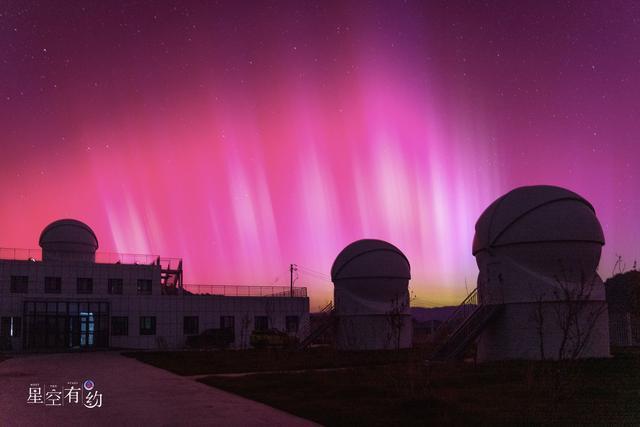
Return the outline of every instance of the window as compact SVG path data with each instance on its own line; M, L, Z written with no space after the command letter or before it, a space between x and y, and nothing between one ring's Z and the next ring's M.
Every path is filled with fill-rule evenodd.
M152 281L147 279L138 279L137 284L137 294L140 295L151 295L152 293Z
M89 294L93 293L93 279L91 278L77 278L77 293L80 294Z
M0 320L0 336L7 337L20 337L21 329L21 317L2 317Z
M286 316L285 322L286 326L286 332L289 333L294 334L298 332L299 324L299 316Z
M235 325L235 321L234 316L221 316L220 319L220 328L223 329L229 328L234 329Z
M220 328L229 330L230 343L235 341L235 320L234 316L221 316L220 319Z
M111 294L116 294L120 295L123 294L123 280L121 279L115 279L111 278L113 279L108 279L108 293Z
M45 277L45 293L61 293L61 278L59 277Z
M255 316L255 319L254 330L259 331L266 331L268 328L268 317L266 316Z
M153 316L141 316L140 319L140 335L155 335L156 331L156 318Z
M27 293L28 285L28 276L11 276L10 287L10 291L13 293Z
M111 336L128 336L128 317L125 316L121 317L117 316L113 316L111 319Z
M198 316L186 316L184 317L183 326L183 331L185 335L189 335L198 334L199 330L199 320Z

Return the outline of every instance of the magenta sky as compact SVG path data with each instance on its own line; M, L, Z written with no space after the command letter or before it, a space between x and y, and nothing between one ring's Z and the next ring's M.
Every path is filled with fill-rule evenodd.
M0 247L36 247L40 230L53 219L70 216L87 222L98 234L101 250L183 256L188 283L287 284L290 261L327 275L335 255L350 241L365 237L383 238L399 246L411 259L416 305L452 304L475 286L476 268L471 249L474 221L490 202L515 186L540 183L566 186L589 199L597 210L607 238L601 270L607 276L618 253L631 265L640 252L640 9L633 1L526 4L522 2L299 2L186 2L164 5L154 2L92 2L47 3L10 1L0 7ZM315 308L331 297L332 286L319 275L301 271L299 284L309 286Z

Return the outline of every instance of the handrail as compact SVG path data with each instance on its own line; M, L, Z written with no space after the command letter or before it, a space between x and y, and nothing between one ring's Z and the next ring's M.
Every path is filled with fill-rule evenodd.
M322 314L331 313L334 307L332 301L331 301L321 309L318 313Z
M460 303L456 309L447 319L443 324L444 325L454 319L466 306L471 305L477 305L477 288L471 291L464 300Z
M469 314L464 312L471 306L477 306L477 288L474 288L447 319L433 332L430 342L439 341L453 332L456 328L451 328L451 325L455 322L462 322ZM462 319L459 319L460 315L462 315Z

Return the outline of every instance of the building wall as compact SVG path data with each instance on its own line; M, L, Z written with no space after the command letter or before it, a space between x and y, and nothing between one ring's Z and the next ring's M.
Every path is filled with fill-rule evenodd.
M237 297L210 295L160 295L160 266L150 265L105 264L18 261L0 260L0 317L24 318L24 301L104 301L109 303L109 316L128 316L128 336L109 336L109 347L141 349L170 348L182 348L186 339L183 328L184 316L198 316L199 333L207 329L220 328L220 316L235 316L235 337L234 348L249 348L249 339L254 326L256 316L268 316L269 327L285 331L285 316L299 316L298 336L302 339L309 321L309 300L305 297ZM140 335L140 316L154 316L156 320L156 333L152 335ZM11 276L28 276L28 293L13 293L10 288ZM61 293L45 293L45 280L46 276L61 277ZM89 294L76 294L78 277L93 279L93 292ZM108 294L108 278L123 279L123 295ZM151 295L137 295L137 279L152 280ZM12 349L21 350L23 345L24 326L19 337L8 337Z
M629 346L640 346L640 316L632 312L613 309L609 306L609 317L610 339L612 346L626 347Z

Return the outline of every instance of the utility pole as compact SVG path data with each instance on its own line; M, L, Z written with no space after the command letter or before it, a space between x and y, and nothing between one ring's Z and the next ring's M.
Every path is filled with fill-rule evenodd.
M290 296L293 297L293 282L294 284L293 273L295 271L297 271L297 265L295 264L290 264Z

